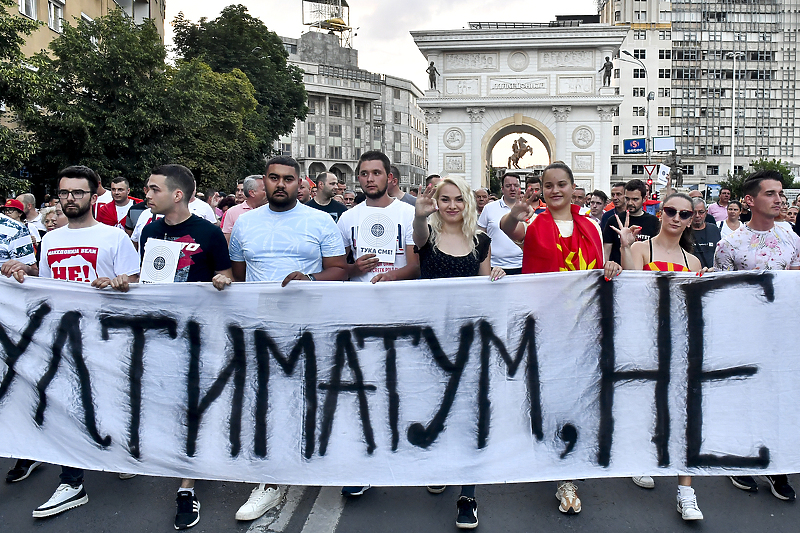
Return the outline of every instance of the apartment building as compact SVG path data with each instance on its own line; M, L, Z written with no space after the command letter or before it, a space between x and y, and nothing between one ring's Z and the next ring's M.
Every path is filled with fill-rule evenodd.
M800 128L795 128L795 110L798 104L797 81L797 34L800 27L800 3L796 0L724 0L604 0L600 6L601 20L616 25L631 25L628 35L615 62L614 81L624 99L614 124L612 173L622 179L642 176L647 158L645 154L624 155L624 139L673 135L685 170L685 184L714 184L729 172L748 168L750 161L762 157L783 159L794 165L800 164ZM651 162L661 162L665 154L654 153Z
M18 0L18 15L46 23L32 34L27 40L22 52L29 56L47 48L50 42L61 33L64 20L74 25L76 21L83 20L89 23L95 18L103 15L118 7L122 9L139 24L148 18L153 19L163 40L164 34L165 6L166 0Z
M427 130L424 114L416 103L423 93L410 81L387 75L369 72L358 68L358 51L342 45L337 35L309 30L298 39L281 37L289 55L289 61L303 70L309 110L305 121L298 120L292 133L281 138L279 142L280 151L297 159L305 176L313 176L324 171L334 172L351 189L357 189L355 170L358 158L364 151L379 150L387 154L400 171L400 186L405 190L423 184L427 171Z

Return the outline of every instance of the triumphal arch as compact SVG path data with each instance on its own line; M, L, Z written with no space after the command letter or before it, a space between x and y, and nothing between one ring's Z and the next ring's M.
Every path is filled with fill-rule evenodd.
M463 175L474 188L488 185L489 167L506 167L506 161L492 161L492 150L497 141L511 133L527 134L541 140L548 152L551 161L562 160L572 167L577 182L585 187L610 190L611 158L613 141L612 119L622 101L617 88L603 86L605 74L611 74L605 58L614 58L627 32L627 28L567 21L547 24L527 23L471 23L469 29L424 31L411 32L416 44L427 60L430 85L418 104L426 114L429 144L429 172L434 173Z

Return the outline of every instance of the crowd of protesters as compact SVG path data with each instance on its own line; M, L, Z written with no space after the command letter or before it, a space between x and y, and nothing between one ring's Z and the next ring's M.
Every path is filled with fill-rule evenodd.
M788 205L778 172L760 171L746 178L741 199L731 199L731 190L722 188L717 201L708 206L697 191L686 194L664 189L661 202L649 201L651 190L639 179L612 184L610 192L577 188L571 169L559 161L522 183L520 174L509 172L502 177L500 198L483 189L474 190L459 176L428 176L424 189L405 192L399 187L400 173L383 153L371 150L360 157L356 170L360 191L348 190L333 173L325 172L311 178L301 177L300 166L292 157L278 156L267 162L265 174L240 179L234 194L211 190L198 194L193 173L181 165L169 164L154 168L144 188L144 199L133 197L125 177L113 178L107 191L95 171L82 165L65 168L58 175L58 192L38 209L31 193L4 201L0 207L0 272L22 283L27 275L81 282L125 292L139 280L140 268L149 239L163 239L191 245L191 259L181 253L174 282L211 282L220 292L232 283L342 281L373 283L407 280L479 276L492 283L508 275L600 269L609 283L624 270L697 272L724 270L800 269L800 241L797 224L798 207ZM49 500L32 512L37 519L52 516L89 502L81 469L63 466L58 488ZM378 213L397 228L397 245L391 260L360 251L360 220ZM254 520L279 503L284 491L278 486L261 482L235 514L237 520ZM176 530L198 524L200 507L193 479L182 479L177 492ZM677 510L686 521L703 519L689 476L678 477ZM475 486L463 486L457 502L457 527L470 529L478 526ZM582 511L576 481L566 480L557 483L559 510L570 515ZM766 477L772 494L784 501L796 498L786 475ZM20 458L6 476L9 483L25 480L40 463ZM758 483L749 476L730 477L734 486L745 491L758 491ZM371 487L366 485L342 488L343 496L358 497ZM645 489L656 486L652 476L635 476L632 481ZM443 486L428 486L430 493L442 493ZM119 473L123 480L134 474Z

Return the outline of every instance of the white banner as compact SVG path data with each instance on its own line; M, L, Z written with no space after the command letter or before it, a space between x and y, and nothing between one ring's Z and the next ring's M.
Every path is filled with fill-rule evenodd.
M799 312L800 277L797 272L694 275L627 272L612 282L605 282L600 271L508 277L493 283L486 278L380 283L291 282L285 289L276 284L237 284L219 293L208 284L136 285L127 294L95 290L83 284L28 278L22 286L11 280L0 281L0 455L93 469L164 476L307 485L409 485L487 483L646 475L800 472L800 365L795 337L786 327Z

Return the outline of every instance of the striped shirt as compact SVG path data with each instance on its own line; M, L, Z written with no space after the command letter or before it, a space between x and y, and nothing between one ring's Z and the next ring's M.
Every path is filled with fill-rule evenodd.
M36 261L33 243L27 225L16 221L4 215L0 214L0 263L4 263L9 260L14 259L28 265L34 264Z

